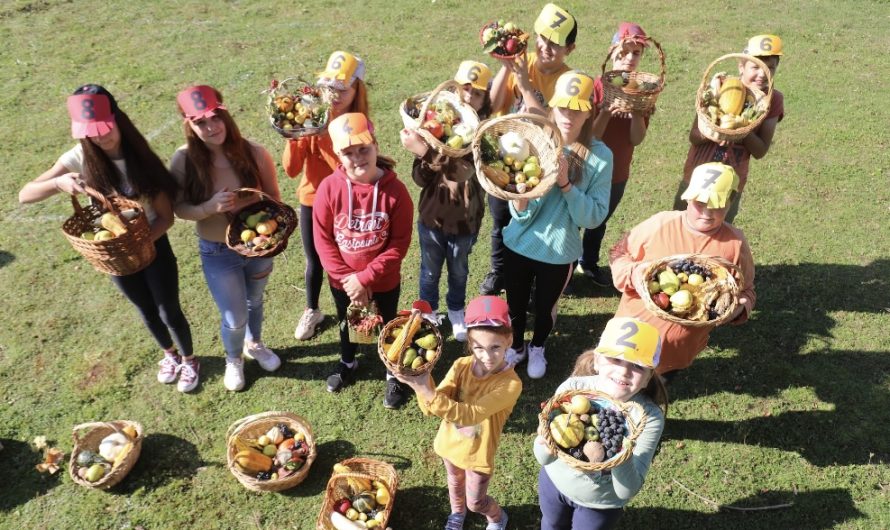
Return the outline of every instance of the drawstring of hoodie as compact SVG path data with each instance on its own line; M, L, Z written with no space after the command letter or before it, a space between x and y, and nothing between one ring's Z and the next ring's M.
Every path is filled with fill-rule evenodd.
M351 224L354 212L353 205L353 192L351 180L347 176L346 180L348 192L348 204L349 224ZM381 179L378 179L374 185L374 191L372 205L371 216L372 220L376 212L378 197L379 183Z

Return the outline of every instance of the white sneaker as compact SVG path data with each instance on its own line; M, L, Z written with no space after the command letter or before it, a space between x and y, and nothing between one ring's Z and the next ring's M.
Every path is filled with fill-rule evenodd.
M523 347L518 351L512 348L508 348L506 353L505 358L508 364L514 366L525 360L526 356L526 352L527 348L524 344Z
M243 361L241 358L233 359L229 359L227 356L224 380L224 384L225 388L231 391L239 391L243 389L244 385Z
M294 337L299 340L309 340L315 333L317 325L321 323L324 319L324 314L318 309L306 308L298 323L295 330Z
M533 379L537 379L541 378L545 375L547 362L544 356L545 352L545 348L536 346L530 344L527 349L528 351L529 359L527 369L528 376Z
M167 384L175 382L179 373L179 368L182 361L181 356L176 352L169 353L165 352L162 360L157 363L160 367L157 375L157 379L161 383Z
M451 324L453 334L456 340L460 342L465 342L467 338L467 329L464 322L464 310L453 311L448 309L448 318Z
M179 380L177 384L178 391L185 393L191 391L196 388L199 382L199 378L200 364L196 356L193 356L189 359L183 359L179 367Z
M281 364L280 358L271 350L265 346L263 342L249 343L246 340L243 347L243 355L248 359L255 359L258 363L265 371L272 372L278 369Z

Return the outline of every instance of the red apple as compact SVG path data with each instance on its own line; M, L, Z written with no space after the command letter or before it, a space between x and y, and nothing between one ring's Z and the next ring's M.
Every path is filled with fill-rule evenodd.
M434 110L427 110L425 116L425 120L429 121L430 120L436 120L437 116L437 112Z
M665 292L660 292L653 296L653 300L658 307L666 311L670 306L670 298Z
M351 507L351 502L347 499L344 498L336 503L334 507L335 511L345 515L345 514Z
M519 42L516 38L511 38L506 41L505 47L505 51L509 54L515 53L518 46Z
M436 120L427 120L421 127L429 131L432 135L438 139L442 137L444 133L444 129L441 123Z

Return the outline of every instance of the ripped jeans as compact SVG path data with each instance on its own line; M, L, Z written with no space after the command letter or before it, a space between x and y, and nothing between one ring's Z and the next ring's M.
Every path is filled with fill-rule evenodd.
M221 337L228 358L233 359L241 356L245 339L254 342L260 342L263 318L263 293L273 267L273 258L246 258L228 248L224 242L216 242L200 239L199 248L203 271L209 289L222 317L221 328Z

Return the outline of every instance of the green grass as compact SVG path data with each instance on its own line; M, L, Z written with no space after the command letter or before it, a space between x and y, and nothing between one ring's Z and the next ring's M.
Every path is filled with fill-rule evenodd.
M128 303L69 247L57 230L72 208L62 197L26 207L17 205L16 190L50 166L72 144L63 98L81 82L99 82L108 87L165 160L183 140L173 101L179 88L204 81L220 88L243 132L279 155L283 143L264 122L260 93L271 78L318 71L333 49L354 50L367 60L372 110L384 152L396 155L404 179L410 159L398 145L398 102L451 76L461 59L481 57L474 36L484 21L506 15L529 28L543 2L472 4L455 0L346 3L321 0L307 4L235 1L211 3L11 0L0 5L0 136L0 180L7 192L0 206L0 282L4 287L0 351L0 528L313 528L332 463L354 455L381 457L397 465L401 482L392 526L397 530L440 528L448 511L443 467L431 448L438 421L422 417L414 405L398 413L381 406L383 368L371 351L361 357L364 380L337 397L324 391L323 380L337 355L337 336L331 317L313 341L296 344L291 332L304 303L301 248L297 238L279 259L267 291L265 339L286 361L278 372L268 376L249 364L246 391L233 395L222 388L223 354L218 335L218 315L202 279L192 224L178 221L170 233L180 266L182 299L202 362L202 386L186 397L154 380L158 351ZM621 528L890 528L890 338L890 268L886 232L889 203L886 110L890 8L884 1L647 4L564 2L580 21L579 47L568 63L596 74L613 30L620 20L636 20L663 44L667 57L668 83L644 144L638 149L627 194L609 228L606 243L653 213L669 207L685 157L693 97L703 69L714 57L740 49L748 35L775 31L787 43L776 84L786 95L786 113L768 157L754 162L737 225L745 230L757 262L758 308L748 325L715 331L709 348L672 387L673 402L662 445L643 490L627 509ZM566 376L576 355L593 343L617 304L617 294L580 283L578 296L561 301L559 325L548 343L549 373L544 380L528 382L506 429L491 490L521 529L537 527L536 463L531 452L538 406ZM225 469L225 428L240 417L275 408L293 411L309 419L320 443L318 459L305 483L283 494L259 495L245 491ZM148 433L139 463L123 483L107 494L79 488L66 476L39 476L30 440L41 434L69 452L73 424L116 417L141 421ZM403 266L403 306L416 297L419 253L415 244ZM488 266L488 224L472 257L470 286L478 286ZM676 482L720 504L747 507L794 503L790 508L746 512L719 510L683 490ZM437 378L461 351L450 339ZM293 199L296 182L281 176L284 195ZM334 305L325 287L321 305L330 315ZM478 516L467 527L484 528Z

